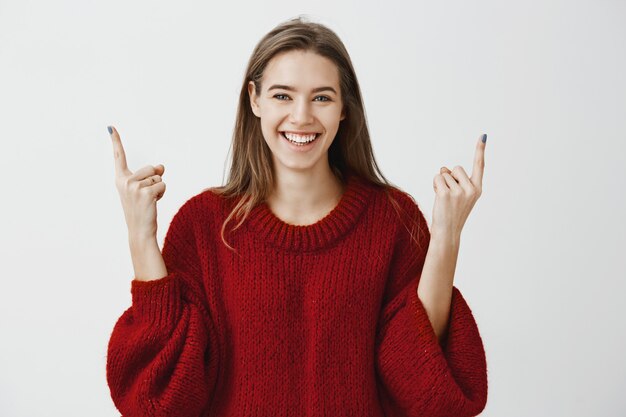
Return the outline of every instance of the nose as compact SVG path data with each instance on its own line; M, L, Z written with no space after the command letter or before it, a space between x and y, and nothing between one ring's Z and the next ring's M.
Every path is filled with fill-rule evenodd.
M313 116L311 111L310 104L307 100L302 100L294 102L292 109L290 118L292 124L296 126L310 124L313 120Z

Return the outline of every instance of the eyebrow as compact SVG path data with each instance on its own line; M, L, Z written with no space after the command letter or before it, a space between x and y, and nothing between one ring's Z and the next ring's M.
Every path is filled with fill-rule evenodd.
M282 89L290 91L296 91L296 90L293 86L274 84L267 90L270 91L274 89ZM332 87L328 86L323 86L325 87L319 87L312 90L313 93L324 91L331 91L336 94L337 94L336 90Z

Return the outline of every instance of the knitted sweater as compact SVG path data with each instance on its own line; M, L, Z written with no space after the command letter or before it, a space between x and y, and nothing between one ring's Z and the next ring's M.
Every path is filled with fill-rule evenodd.
M173 216L161 250L169 275L153 281L131 280L132 305L117 319L109 341L106 370L112 400L124 417L149 416L272 416L363 416L382 417L475 416L484 409L487 399L487 372L484 348L473 314L458 288L453 287L447 338L440 344L416 291L431 236L423 213L409 194L395 188L391 192L402 208L397 214L383 190L351 175L338 205L322 219L311 225L292 225L278 218L265 203L258 204L238 230L228 232L238 221L227 223L225 238L239 253L231 252L220 239L221 224L235 204L208 189L188 199ZM410 220L417 221L419 245L409 237Z

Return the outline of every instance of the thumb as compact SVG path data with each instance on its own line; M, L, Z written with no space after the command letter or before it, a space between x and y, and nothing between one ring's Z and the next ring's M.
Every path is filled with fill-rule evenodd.
M158 164L155 168L157 172L161 172L160 173L159 175L163 175L165 168L163 164Z

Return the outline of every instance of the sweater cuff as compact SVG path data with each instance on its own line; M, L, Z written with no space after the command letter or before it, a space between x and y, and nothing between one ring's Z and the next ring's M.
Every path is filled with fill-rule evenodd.
M424 306L417 295L418 284L414 283L411 287L411 292L409 296L409 302L413 306L412 315L420 332L420 339L426 342L426 346L437 352L443 353L448 365L457 375L460 380L460 373L467 377L467 381L461 381L466 387L478 384L484 384L486 389L485 373L486 369L486 357L483 342L474 316L468 304L459 289L453 286L448 324L442 343L439 342Z
M409 303L413 306L414 318L417 322L418 329L422 329L422 333L421 337L427 339L430 345L435 344L440 347L442 352L447 355L450 349L450 342L454 343L460 337L459 332L469 328L477 326L466 302L458 288L453 286L452 291L451 302L448 323L442 342L440 343L428 316L428 314L422 302L418 297L417 292L419 281L417 280L412 283L409 295Z
M180 283L178 278L175 273L171 273L157 280L145 281L134 279L131 282L132 305L134 313L134 318L149 325L159 327L178 322L182 303Z

